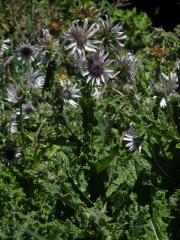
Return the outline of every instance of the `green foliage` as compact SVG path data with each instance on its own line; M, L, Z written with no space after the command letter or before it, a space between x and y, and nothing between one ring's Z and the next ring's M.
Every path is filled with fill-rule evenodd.
M150 44L150 37L149 32L151 24L151 20L149 18L146 13L142 12L138 14L136 8L132 9L134 10L125 10L115 9L113 12L113 18L114 22L121 21L123 24L125 30L126 28L126 33L128 37L126 43L127 48L132 50L135 51L139 50L145 47L149 44Z
M180 137L180 120L178 115L180 102L178 88L168 95L166 89L166 82L162 80L161 73L176 72L179 80L179 69L177 65L177 59L179 55L179 40L175 34L166 32L162 29L150 29L152 23L145 13L137 13L136 9L130 10L124 10L116 9L106 1L81 1L53 0L18 1L14 4L4 1L0 6L0 40L8 37L12 39L10 48L0 58L0 235L0 239L61 240L81 239L88 240L119 240L123 239L134 240L157 240L180 239L179 223L180 219L180 163L179 159ZM91 84L86 82L74 65L72 58L63 48L62 31L67 30L69 22L77 18L79 4L83 4L86 10L92 7L91 23L95 23L99 16L109 12L114 23L122 23L127 35L125 47L136 53L140 66L134 75L132 81L124 81L126 74L118 75L101 88L104 96L97 100L92 95L94 88ZM47 65L34 63L25 65L18 61L13 48L23 42L35 43L39 29L49 27L54 39L58 39L60 46L57 54ZM78 101L78 107L74 108L65 103L62 95L60 81L63 75L69 77L72 84L79 84L81 96ZM27 80L25 74L30 67L39 68L45 77L45 84L43 89L27 89ZM16 81L21 85L22 97L18 103L13 104L7 101L7 85ZM124 142L124 133L129 127L136 128L138 144L133 151L129 151ZM22 105L26 100L31 101L36 108L30 119L22 118ZM7 151L11 147L21 154L21 158L16 161L7 161ZM17 125L18 130L15 134L10 132L10 123L18 108ZM54 19L62 22L62 26L54 31L51 24ZM160 56L152 52L163 47L168 53ZM125 54L125 51L110 51L110 56L114 61L117 54ZM160 107L161 98L166 98L167 105L164 109ZM116 61L112 62L113 67L118 69ZM4 64L12 56L11 64Z

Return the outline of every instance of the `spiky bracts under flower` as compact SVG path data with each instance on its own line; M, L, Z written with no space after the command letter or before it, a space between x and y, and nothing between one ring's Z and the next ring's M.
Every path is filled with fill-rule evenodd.
M109 69L109 66L112 62L112 60L107 59L108 55L108 52L106 55L103 50L100 51L98 51L93 55L87 59L82 70L82 75L87 77L87 83L92 82L90 83L100 85L101 83L106 84L107 84L107 81L111 78L113 78L118 74L113 72L115 71L111 69Z
M77 56L85 58L85 51L92 52L96 52L97 48L96 44L100 43L100 41L94 40L91 39L93 35L97 32L99 27L98 26L97 24L92 24L92 26L90 27L88 27L88 19L85 19L82 25L78 20L77 20L73 22L70 26L68 31L65 34L64 32L64 37L65 41L70 42L65 48L67 50L71 49L71 54L77 57Z

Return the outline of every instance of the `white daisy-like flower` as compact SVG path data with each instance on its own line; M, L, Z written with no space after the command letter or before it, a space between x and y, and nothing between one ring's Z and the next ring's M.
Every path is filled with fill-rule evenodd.
M71 54L77 56L85 58L85 51L92 52L96 52L97 48L94 44L98 44L101 41L93 40L90 38L98 31L99 27L97 24L93 24L89 29L88 24L88 19L85 19L83 25L80 25L79 21L77 20L72 23L67 33L64 33L64 39L69 42L71 42L64 48L67 50L71 49Z
M43 75L39 72L39 70L30 69L30 70L27 74L28 82L28 86L31 88L43 88L43 87L45 83L45 79Z
M14 86L14 84L10 84L8 88L6 88L7 92L7 96L6 100L15 104L19 101L20 97L20 89L19 85L15 84Z
M82 74L83 76L87 76L87 83L92 82L90 83L100 85L100 83L106 84L107 82L110 78L114 78L118 73L114 73L114 70L108 68L108 67L112 62L112 61L107 59L108 55L108 52L106 55L102 49L101 51L97 51L94 55L87 59L87 61L84 67L84 69L82 69Z
M9 48L8 44L10 43L10 39L8 39L0 41L0 55L1 57L8 48Z
M131 127L127 130L128 131L123 132L123 139L122 137L123 141L129 142L124 146L126 147L130 150L128 151L132 151L138 149L140 153L141 151L140 140L138 139L137 134L137 130L135 128Z
M35 107L31 104L33 103L28 103L26 104L22 104L22 114L24 118L25 119L29 119L34 111L35 109ZM16 113L18 115L20 115L20 109L18 109Z
M74 107L77 107L78 103L75 100L81 96L79 95L80 89L76 87L77 85L78 84L73 85L69 83L64 83L66 82L62 83L61 84L62 88L61 93L63 99L65 103L69 103L70 104Z
M162 108L166 108L167 107L167 103L165 98L162 98L161 102L160 100L160 107Z
M16 46L16 51L15 49L17 56L18 60L22 61L24 63L30 62L34 61L35 55L35 50L33 46L29 44L23 44L19 45L17 48Z
M106 20L100 19L101 21L101 30L100 34L102 35L102 45L109 50L110 49L115 50L120 49L125 46L124 45L121 41L125 39L127 37L122 29L122 25L118 24L114 26L113 25L111 21L106 14Z

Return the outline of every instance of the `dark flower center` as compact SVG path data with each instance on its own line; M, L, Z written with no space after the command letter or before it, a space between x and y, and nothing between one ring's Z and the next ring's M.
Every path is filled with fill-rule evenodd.
M89 68L89 72L95 77L100 77L103 72L104 68L103 70L103 63L98 61L96 62L92 62L94 63L90 64Z
M63 91L63 97L66 99L70 99L71 97L71 92L70 91L66 89L66 90Z
M86 36L85 36L82 34L77 32L75 35L76 40L79 44L83 44L86 43Z
M25 111L25 114L29 115L30 114L34 111L33 110L31 107L26 107L24 111Z
M22 48L21 51L22 55L26 56L27 57L31 56L33 52L32 48L31 48L27 46L26 46Z

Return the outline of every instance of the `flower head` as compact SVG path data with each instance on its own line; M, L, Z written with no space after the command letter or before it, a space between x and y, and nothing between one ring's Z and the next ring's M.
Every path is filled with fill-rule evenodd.
M127 130L128 131L123 132L123 140L127 142L129 142L124 146L126 147L130 150L128 151L132 151L138 149L139 149L139 153L141 150L140 141L137 136L137 130L135 128L131 127Z
M152 55L157 58L161 59L165 57L167 54L167 50L163 48L154 48L152 51Z
M29 103L25 104L22 104L22 114L24 118L25 119L29 119L34 111L35 107L31 104L33 103ZM20 115L20 110L18 109L16 113L18 115Z
M96 52L97 47L93 44L95 44L99 43L99 41L91 40L91 38L98 30L98 26L97 24L93 24L89 29L88 26L88 19L85 19L83 25L81 26L78 20L75 21L71 24L69 29L67 33L64 33L64 39L69 42L70 42L65 48L66 50L71 49L71 54L77 56L85 58L85 51L94 52Z
M35 45L36 52L36 56L38 60L39 58L40 63L47 64L55 57L59 48L59 42L55 39L54 38L50 33L48 29L42 29L42 36L43 37L39 38L39 43Z
M178 77L176 73L172 73L172 71L169 75L169 76L163 73L162 74L162 79L164 80L165 84L165 88L167 95L168 95L178 88L179 87L178 82Z
M65 103L69 103L70 104L74 107L77 107L78 103L74 100L77 98L81 96L79 95L80 89L76 88L77 85L75 84L74 86L68 82L62 82L61 84L62 88L61 93L63 99Z
M162 108L166 108L167 107L167 103L165 98L162 98L160 102L160 107Z
M19 60L23 62L24 63L34 61L35 54L35 50L33 46L29 44L21 44L20 46L16 47L16 52L18 59Z
M8 165L12 165L16 163L20 158L21 157L21 153L17 151L16 146L13 144L9 144L5 147L4 154L4 159L7 164Z
M8 44L10 43L10 39L8 39L0 41L0 56L4 54L4 53L8 48Z
M120 56L120 54L117 58L117 62L118 66L117 67L120 73L119 72L120 79L125 81L126 83L127 81L129 82L133 80L134 78L135 73L139 64L138 65L138 60L130 53L128 53L124 56Z
M28 86L31 88L43 88L43 87L45 83L45 79L43 75L37 70L35 71L32 69L31 68L27 75L28 81Z
M13 134L17 132L17 127L16 114L14 114L11 118L10 123L8 123L8 127L11 134Z
M20 89L19 85L10 84L8 88L6 88L7 92L7 96L6 100L15 104L20 100Z
M75 11L75 16L77 16L77 18L83 20L87 18L88 19L93 19L95 18L97 13L97 9L92 6L81 5L77 7Z
M121 41L125 39L127 37L123 31L122 30L122 26L119 24L118 24L114 26L113 25L112 23L106 14L106 19L105 21L101 19L101 35L103 40L102 42L103 46L109 50L110 49L121 49L124 45Z
M108 66L113 62L107 59L108 54L104 54L104 51L97 51L94 55L88 58L83 70L82 69L82 74L83 76L87 76L87 82L91 82L93 84L101 85L99 84L102 83L106 84L109 79L115 77L117 74L118 73L114 74L114 70L109 69Z

